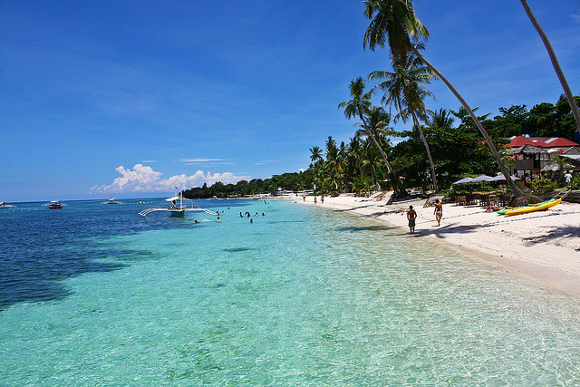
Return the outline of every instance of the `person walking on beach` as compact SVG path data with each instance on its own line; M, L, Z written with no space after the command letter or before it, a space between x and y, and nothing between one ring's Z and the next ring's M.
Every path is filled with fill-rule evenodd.
M440 224L442 216L442 204L439 199L436 199L435 209L434 210L434 214L438 223L438 226L440 226Z
M567 172L564 176L567 188L570 188L571 184L572 176L570 172L571 171L567 171Z
M414 234L415 228L415 223L417 216L417 214L412 205L410 205L408 210L407 213L408 222L411 234Z

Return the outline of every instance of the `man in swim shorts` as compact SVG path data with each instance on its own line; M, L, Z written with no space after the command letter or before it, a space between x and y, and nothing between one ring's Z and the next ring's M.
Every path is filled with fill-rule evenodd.
M410 207L409 205L409 209L407 212L407 216L409 224L410 232L412 234L414 234L415 228L415 223L417 215L417 214L413 208L412 204Z
M434 208L434 213L436 217L437 223L438 221L438 226L440 226L440 222L442 217L442 204L439 199L436 199L435 210Z

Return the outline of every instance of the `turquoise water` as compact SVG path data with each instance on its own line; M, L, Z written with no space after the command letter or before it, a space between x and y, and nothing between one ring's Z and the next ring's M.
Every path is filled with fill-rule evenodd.
M23 204L13 211L0 212L1 247L0 308L0 385L211 385L222 386L291 385L373 386L380 385L580 385L580 306L577 300L552 292L429 243L363 219L281 201L199 201L199 205L225 212L219 224L210 215L189 215L184 219L174 219L161 212L142 218L136 214L145 206L132 202L111 207L94 202L70 202L63 210L49 210L35 203ZM252 223L239 212L259 213Z

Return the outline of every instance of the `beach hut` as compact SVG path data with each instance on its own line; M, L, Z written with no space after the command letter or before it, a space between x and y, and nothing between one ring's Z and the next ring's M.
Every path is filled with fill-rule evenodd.
M513 168L515 173L521 170L524 182L527 180L532 181L534 176L539 174L542 167L549 163L550 157L547 151L541 147L528 144L520 147L511 149L509 153L516 158L516 163Z

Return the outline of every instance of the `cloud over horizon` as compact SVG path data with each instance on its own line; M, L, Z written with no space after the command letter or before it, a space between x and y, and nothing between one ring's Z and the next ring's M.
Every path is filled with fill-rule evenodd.
M174 191L176 188L180 190L195 187L201 187L205 182L210 186L219 181L225 184L234 184L242 180L249 180L251 177L243 176L236 176L229 172L211 174L210 172L205 173L199 169L194 175L189 175L184 174L172 176L166 179L162 179L162 173L154 170L151 167L140 164L136 164L132 169L120 166L115 170L122 175L115 179L111 185L92 186L90 194L101 193L150 192L165 192Z

